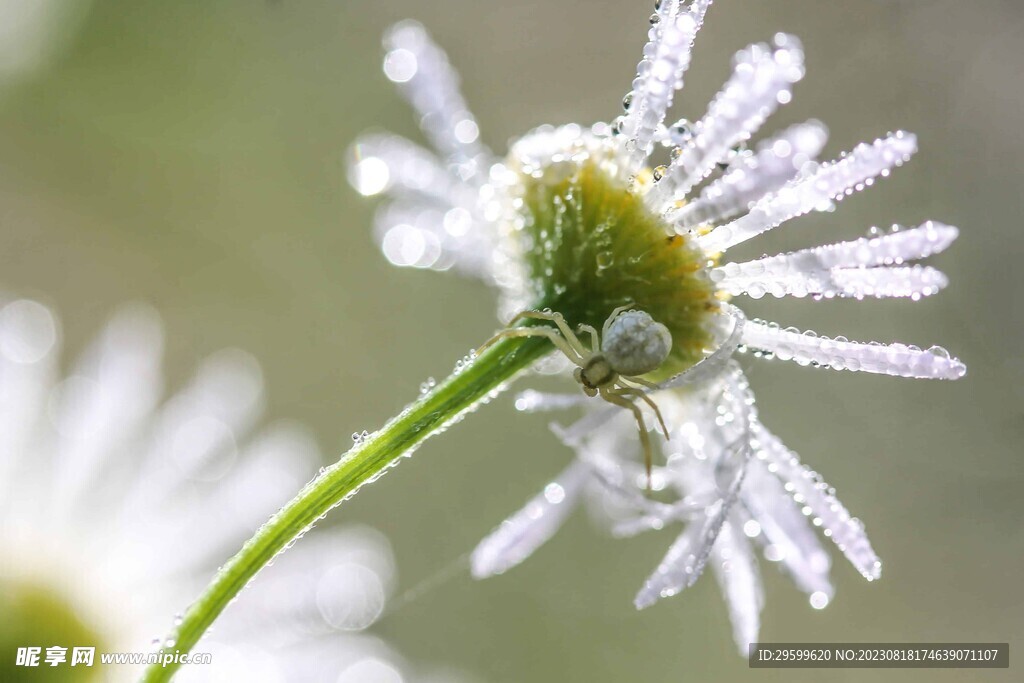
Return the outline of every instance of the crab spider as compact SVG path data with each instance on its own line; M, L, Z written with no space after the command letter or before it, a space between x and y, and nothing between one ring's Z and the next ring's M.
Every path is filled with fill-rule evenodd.
M582 324L577 328L591 337L589 351L559 312L522 311L510 321L507 328L499 332L478 349L478 354L501 339L508 337L546 337L577 367L573 375L588 397L598 396L610 403L632 411L637 422L644 455L648 488L651 488L652 449L643 414L635 399L642 400L652 409L667 440L669 434L659 409L642 388L657 389L656 385L638 376L656 370L667 358L672 347L672 338L668 329L644 311L632 310L629 305L615 308L605 322L601 334L591 325ZM524 318L553 322L556 327L513 327Z

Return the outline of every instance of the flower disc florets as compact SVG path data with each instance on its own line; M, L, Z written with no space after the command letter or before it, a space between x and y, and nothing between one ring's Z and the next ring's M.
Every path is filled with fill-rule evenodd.
M563 314L571 325L589 324L599 328L615 307L633 305L667 327L673 342L669 357L658 373L669 377L701 359L710 340L708 324L718 305L705 254L687 236L671 234L668 225L645 205L643 197L652 185L650 170L632 177L621 142L611 135L608 125L600 124L588 130L576 125L539 128L514 144L505 163L495 167L491 175L493 192L484 192L502 205L500 226L507 276L501 283L507 310L548 307Z

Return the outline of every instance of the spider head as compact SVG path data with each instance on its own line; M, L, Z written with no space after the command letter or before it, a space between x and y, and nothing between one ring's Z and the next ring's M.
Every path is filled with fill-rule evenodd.
M591 356L581 368L577 368L574 374L576 379L582 386L585 393L589 396L595 396L599 389L612 383L617 379L618 375L603 354L597 353Z

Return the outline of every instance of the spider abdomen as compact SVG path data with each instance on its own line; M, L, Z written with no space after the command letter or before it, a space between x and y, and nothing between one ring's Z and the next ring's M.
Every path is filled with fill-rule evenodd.
M611 322L606 331L602 343L602 352L616 372L623 375L642 375L656 370L667 358L672 348L672 336L666 326L654 320L650 315L643 311L632 310L620 314Z

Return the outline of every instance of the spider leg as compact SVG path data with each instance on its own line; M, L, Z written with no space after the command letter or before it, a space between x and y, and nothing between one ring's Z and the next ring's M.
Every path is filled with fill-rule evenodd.
M592 352L596 353L600 351L600 339L597 331L593 326L585 324L579 324L578 330L589 334L591 341Z
M661 388L657 384L635 376L620 376L620 380L624 380L634 383L652 390L657 390Z
M527 318L534 318L548 320L552 319L554 314L549 314L531 310L524 310L517 314L507 323L507 327L513 327L520 321Z
M641 409L634 403L625 398L616 389L600 389L600 396L608 402L625 408L633 412L638 425L641 444L643 449L647 480L647 488L650 492L652 488L651 472L653 460L651 443Z
M634 396L645 402L654 412L666 440L670 440L669 432L657 405L644 391L621 383L617 386L622 387L614 391L624 396Z
M488 348L501 339L512 337L545 337L573 363L582 367L583 358L575 348L570 345L558 331L548 327L518 327L516 328L507 328L497 333L478 348L475 353L479 355Z
M607 335L610 325L618 315L630 309L635 307L635 304L630 303L614 309L605 321L602 331L602 338Z
M579 339L566 322L563 316L559 313L548 313L528 310L518 313L509 323L509 327L524 319L534 319L554 322L567 342L576 352L581 358L585 358L589 353Z

